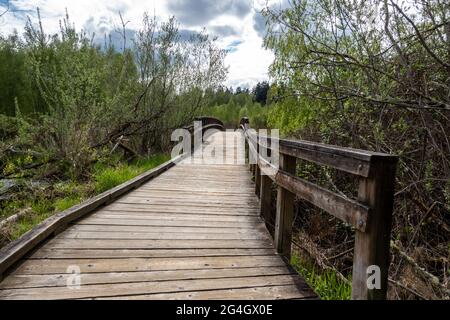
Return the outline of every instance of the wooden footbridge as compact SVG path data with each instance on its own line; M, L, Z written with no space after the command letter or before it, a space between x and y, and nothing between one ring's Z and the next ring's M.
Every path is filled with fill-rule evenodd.
M356 233L353 278L353 299L383 299L386 292L390 229L396 157L388 155L300 141L282 140L275 141L251 132L247 118L241 121L239 132L211 132L206 129L224 130L222 122L211 118L201 118L204 144L191 155L184 154L80 205L54 215L16 241L3 248L0 253L0 299L317 299L316 295L299 275L289 266L294 202L295 196L301 197L353 226ZM336 168L360 177L359 200L352 200L303 180L295 175L295 162L297 158ZM280 154L280 170L272 171L273 164L260 156L254 156L254 151L273 150L277 143ZM367 287L367 266L378 265L381 271L381 289ZM265 221L269 220L273 183L277 189L274 239L266 229ZM238 142L244 140L257 164L246 165L241 160L246 157ZM216 161L218 156L226 158L227 152L233 161Z

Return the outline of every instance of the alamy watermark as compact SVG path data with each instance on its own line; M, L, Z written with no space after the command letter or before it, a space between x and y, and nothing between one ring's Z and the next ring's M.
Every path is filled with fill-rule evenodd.
M67 278L66 283L67 288L72 289L80 289L81 287L81 270L80 266L76 265L69 265L66 270L66 273L69 274Z

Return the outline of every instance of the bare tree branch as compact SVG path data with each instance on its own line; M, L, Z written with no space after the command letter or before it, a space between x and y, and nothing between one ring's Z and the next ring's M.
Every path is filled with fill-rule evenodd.
M0 12L0 17L1 17L7 13L10 9L10 5L9 0L7 0L6 3L7 6L5 11L1 13Z

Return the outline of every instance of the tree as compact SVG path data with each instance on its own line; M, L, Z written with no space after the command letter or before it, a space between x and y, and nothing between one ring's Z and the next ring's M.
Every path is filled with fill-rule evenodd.
M125 28L126 24L121 16L124 49L119 52L110 43L101 48L84 32L77 32L68 15L60 23L60 33L51 36L45 33L38 9L38 25L33 24L29 18L25 31L24 42L17 37L0 40L0 70L4 71L0 77L0 83L5 89L0 94L2 112L17 116L19 129L19 145L44 155L46 160L57 161L61 166L61 172L68 172L71 177L79 178L86 174L93 163L109 152L108 148L125 139L130 147L143 155L166 150L171 145L170 134L174 128L182 127L191 122L209 100L209 95L221 85L228 73L224 63L225 51L218 47L215 38L210 38L205 30L184 41L180 37L177 21L172 17L163 23L144 14L143 27L137 34L133 48L126 48Z
M398 1L394 0L292 0L286 8L280 9L269 6L262 12L267 18L268 31L264 41L266 48L273 50L276 57L269 70L275 83L269 95L276 97L268 116L269 126L281 129L284 134L332 144L397 154L400 158L397 175L397 188L393 226L394 238L400 242L407 255L417 257L412 266L423 268L440 279L440 283L433 285L433 293L421 291L421 276L412 273L404 281L420 284L413 288L429 298L445 297L446 268L437 266L433 262L448 256L448 221L445 217L450 209L450 120L450 5L449 1L421 0ZM351 194L350 183L341 175L324 170L312 170L309 178L329 184L332 188ZM405 259L396 254L390 277L401 284L405 269ZM336 244L332 239L327 243L321 238L321 246L328 245L327 255ZM308 226L308 221L303 220L298 223L308 232ZM302 169L302 177L307 176L310 169L305 165ZM408 297L409 293L397 294L393 297ZM336 235L345 239L350 235L345 233ZM427 224L423 223L424 216L428 217ZM309 212L309 208L302 208L302 212Z
M253 90L254 99L255 101L264 105L266 104L268 92L270 87L269 83L266 81L262 81L264 82L258 82L257 84Z

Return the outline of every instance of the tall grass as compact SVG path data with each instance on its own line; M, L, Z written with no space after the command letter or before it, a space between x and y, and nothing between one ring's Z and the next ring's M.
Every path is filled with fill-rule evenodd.
M96 193L101 193L129 180L146 171L149 170L170 159L170 156L158 154L148 158L140 159L133 163L129 164L124 164L122 163L114 167L105 167L102 165L96 167L93 177Z
M319 296L323 300L351 300L351 278L346 282L336 276L338 275L331 271L320 271L313 265L302 260L299 256L294 254L291 258L291 264Z

